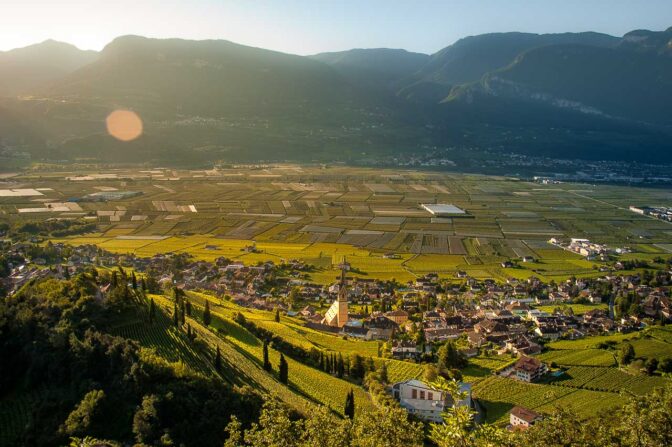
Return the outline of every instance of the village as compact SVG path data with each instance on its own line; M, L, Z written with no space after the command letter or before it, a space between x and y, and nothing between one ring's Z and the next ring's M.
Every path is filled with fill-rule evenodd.
M572 278L562 282L546 284L535 278L498 283L493 280L477 280L461 274L450 280L429 273L405 284L357 277L345 258L339 266L341 273L332 284L324 286L310 282L310 272L315 268L298 261L264 262L251 266L225 258L217 258L215 262L197 261L185 254L159 254L149 258L107 252L93 245L72 246L48 243L43 246L26 243L14 243L6 249L3 288L11 295L29 281L49 277L66 278L95 266L103 268L122 266L142 274L151 289L204 291L247 308L273 310L304 321L306 327L347 338L379 341L383 357L419 363L433 363L440 346L450 343L458 347L460 358L468 359L482 352L518 359L496 374L523 382L536 382L551 372L552 367L532 356L542 352L546 343L561 339L572 340L594 335L635 332L649 324L672 321L672 303L669 297L669 286L672 282L672 270L655 270L633 275L609 275L588 279ZM445 394L418 378L392 384L389 391L409 412L426 421L439 421L447 400ZM510 415L510 427L523 428L532 424L542 416L525 407L514 407ZM466 397L460 404L473 406L469 383L460 383ZM574 313L572 305L582 305L592 308L579 315ZM252 245L243 250L253 251L257 248ZM99 292L104 295L107 289L104 285ZM616 269L625 267L619 262Z

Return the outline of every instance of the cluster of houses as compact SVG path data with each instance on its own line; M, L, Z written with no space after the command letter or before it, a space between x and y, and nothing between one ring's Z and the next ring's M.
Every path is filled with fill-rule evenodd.
M665 221L672 222L672 208L664 207L633 206L629 206L630 211L634 212L638 214L650 216Z
M595 259L608 260L608 256L610 252L609 248L605 245L592 242L588 239L576 238L572 238L569 243L564 243L556 238L551 238L548 242L553 245L559 246L564 249L581 255L589 259ZM616 249L621 251L624 249Z

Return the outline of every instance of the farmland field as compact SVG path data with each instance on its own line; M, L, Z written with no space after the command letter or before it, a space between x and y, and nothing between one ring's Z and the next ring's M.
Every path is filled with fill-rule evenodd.
M328 284L336 275L334 260L346 255L359 276L407 281L431 271L451 279L460 269L475 277L497 279L538 277L543 280L561 280L571 276L596 277L595 263L546 243L550 237L583 237L615 247L628 246L634 251L622 257L649 259L667 253L663 247L672 242L671 225L630 212L625 205L629 202L669 205L669 194L664 190L567 184L545 185L501 177L409 171L391 171L335 166L272 165L195 171L162 169L138 171L118 169L85 173L27 171L2 182L1 187L8 190L39 190L40 196L14 195L0 197L0 219L18 223L33 219L79 219L95 224L94 232L59 239L74 244L96 244L110 251L148 256L166 252L187 252L200 259L211 260L223 256L250 264L265 260L300 259L317 267L311 280ZM436 217L420 207L420 203L450 203L466 211L469 217ZM86 195L107 191L138 193L131 196L90 202ZM499 267L503 260L531 256L536 262L523 263L513 269ZM255 241L259 253L247 253L241 249ZM38 201L45 211L25 213L20 210L37 207Z
M621 405L626 400L617 393L609 393L549 385L523 383L510 379L492 376L485 379L477 384L474 388L473 394L485 408L487 421L504 424L508 421L508 412L513 406L518 405L541 412L549 412L558 406L571 409L585 417L590 417L601 411L611 409Z

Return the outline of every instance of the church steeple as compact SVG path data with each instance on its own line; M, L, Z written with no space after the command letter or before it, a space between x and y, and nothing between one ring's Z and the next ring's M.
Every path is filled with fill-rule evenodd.
M348 296L346 272L350 270L350 265L344 258L343 262L339 265L341 272L337 299L333 303L326 313L321 323L332 326L343 327L348 321Z
M347 289L346 285L347 283L346 276L346 272L350 270L350 264L348 264L345 257L344 257L343 261L340 265L341 271L341 275L339 284L338 301L343 301L347 302Z

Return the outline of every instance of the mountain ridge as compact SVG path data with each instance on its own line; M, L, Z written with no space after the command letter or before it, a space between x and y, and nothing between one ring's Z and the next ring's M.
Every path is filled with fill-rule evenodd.
M239 157L263 159L351 159L425 150L432 147L472 144L466 136L479 134L477 148L510 147L521 152L562 157L575 156L616 158L636 156L633 135L638 135L640 144L662 158L672 160L672 148L659 142L672 133L672 56L672 27L664 31L633 30L621 38L593 32L544 34L522 33L495 33L466 37L431 55L390 48L360 49L301 56L219 40L157 39L134 35L116 37L99 53L85 52L63 43L47 41L12 54L40 54L52 47L57 69L46 70L44 60L35 67L49 75L4 96L27 95L30 99L3 100L4 115L30 122L30 126L4 126L0 131L0 140L20 145L22 134L11 127L30 129L32 150L36 157L54 154L68 158L165 160L208 160ZM127 145L113 140L105 132L104 119L114 108L134 109L144 120L145 136ZM544 147L531 140L502 139L501 135L535 134L538 142L548 136L551 147ZM598 150L587 125L599 129L604 138ZM4 69L0 52L0 81Z

